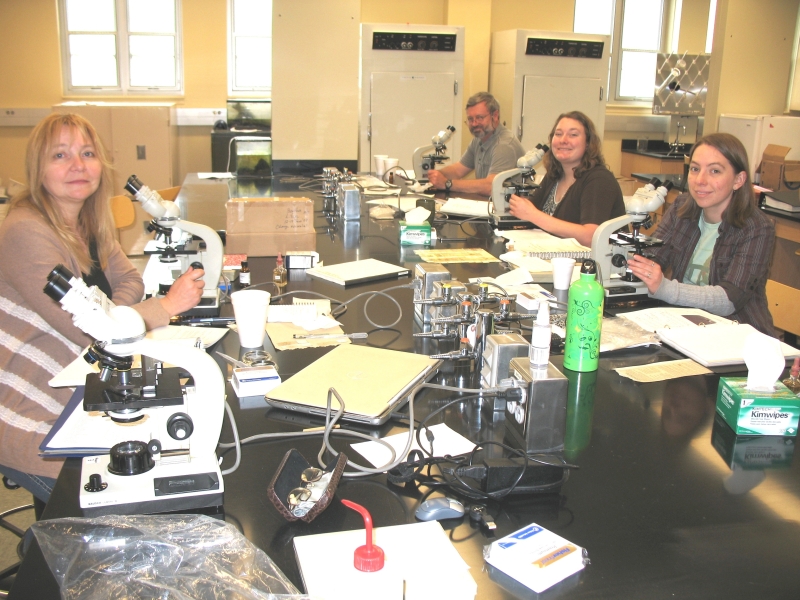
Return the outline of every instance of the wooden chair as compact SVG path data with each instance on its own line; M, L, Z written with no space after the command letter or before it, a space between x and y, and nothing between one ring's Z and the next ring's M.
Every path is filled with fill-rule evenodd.
M133 203L129 197L125 195L114 196L110 200L110 206L115 223L116 228L119 229L130 226L134 222L135 214Z

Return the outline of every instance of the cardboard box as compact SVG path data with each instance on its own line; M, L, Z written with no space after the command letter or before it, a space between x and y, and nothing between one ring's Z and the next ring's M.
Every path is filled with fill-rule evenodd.
M722 377L719 384L716 405L716 411L737 435L761 435L796 436L800 411L800 399L781 382L776 382L774 392L750 391L746 389L747 377Z
M263 198L233 198L226 203L227 215L227 225L226 229L229 239L231 235L251 233L255 234L276 233L280 234L299 233L314 233L314 202L308 198L276 197L265 197ZM314 250L316 245L302 247L292 246L291 250ZM228 248L229 253L234 252Z
M788 147L770 144L766 147L764 151L760 168L760 184L775 191L782 191L787 190L786 182L792 183L796 183L800 182L800 161L792 160L786 160L785 157L792 148Z
M304 251L316 249L316 232L293 233L227 233L226 252L233 254L246 254L251 257L277 256L278 252L283 253L287 251L297 250Z

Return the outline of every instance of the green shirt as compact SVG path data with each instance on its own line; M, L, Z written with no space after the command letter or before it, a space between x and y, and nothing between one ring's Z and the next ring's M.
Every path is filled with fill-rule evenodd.
M706 222L701 214L698 224L701 234L688 265L682 282L686 284L703 285L708 285L709 281L710 264L712 255L716 241L719 235L719 227L721 222L710 224Z

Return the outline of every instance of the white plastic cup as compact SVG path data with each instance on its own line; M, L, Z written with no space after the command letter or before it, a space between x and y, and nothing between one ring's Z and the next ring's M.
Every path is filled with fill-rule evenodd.
M553 274L553 286L555 290L568 290L572 280L573 271L576 261L574 258L560 257L556 257L551 259Z
M241 347L246 348L256 348L263 347L268 310L270 299L270 293L262 290L241 290L231 294L231 299L233 306Z
M378 178L382 178L386 170L384 162L388 155L382 154L374 154L375 166L375 173Z
M383 160L384 166L384 174L394 167L397 167L399 163L399 158L386 158Z

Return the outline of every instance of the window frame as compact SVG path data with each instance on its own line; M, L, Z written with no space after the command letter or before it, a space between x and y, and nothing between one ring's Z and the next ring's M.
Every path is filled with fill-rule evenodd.
M229 97L238 98L271 98L273 86L272 83L272 62L270 62L270 77L271 85L268 87L238 87L235 85L236 79L236 66L234 20L233 12L235 0L227 0L227 84ZM271 48L274 50L272 30L269 35L270 43ZM271 6L270 8L274 15L274 4L273 0L268 0Z
M625 0L613 0L614 5L611 38L611 59L609 68L608 87L609 92L607 104L613 106L652 107L652 97L648 98L621 97L619 93L621 69L622 41L622 33ZM673 10L674 0L662 0L660 36L657 52L666 52L671 31L670 26ZM653 77L655 81L655 71Z
M130 85L130 61L129 36L141 34L128 32L128 0L113 0L115 9L116 30L113 34L115 38L118 84L114 86L73 86L71 80L71 58L69 48L69 38L70 32L67 28L66 0L57 0L61 58L62 84L65 97L88 96L148 96L175 97L184 95L182 12L182 0L175 0L175 31L174 56L176 82L174 86L158 86L150 87Z

